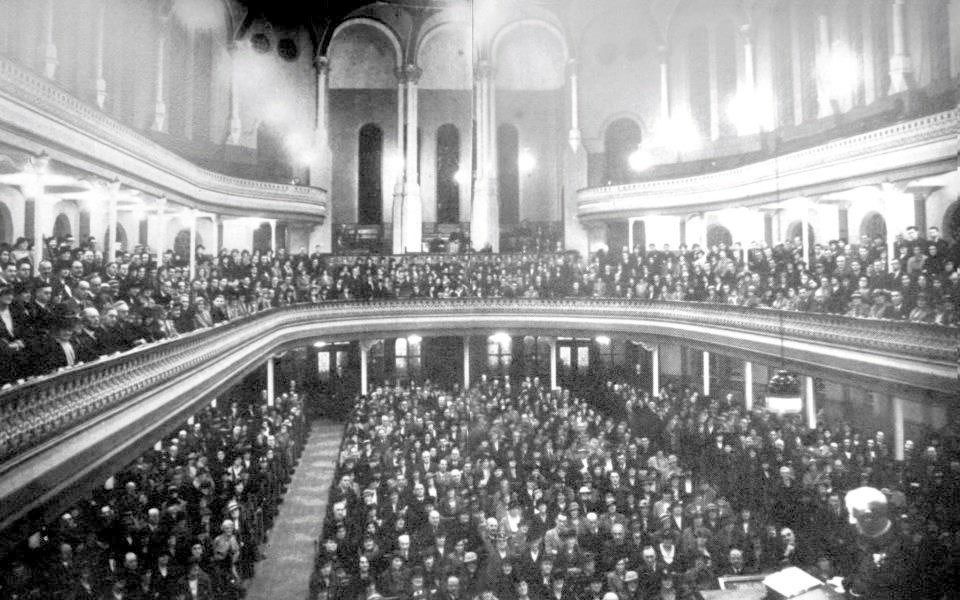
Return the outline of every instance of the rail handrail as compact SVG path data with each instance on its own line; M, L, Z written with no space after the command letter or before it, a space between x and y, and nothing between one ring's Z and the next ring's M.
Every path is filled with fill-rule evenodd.
M868 355L907 358L926 363L951 363L956 361L960 338L959 329L899 321L881 321L814 313L791 312L689 302L572 298L554 299L470 298L466 299L418 299L363 302L347 301L292 305L267 310L174 339L142 346L125 353L112 355L0 390L0 461L16 456L86 419L90 419L159 384L174 379L209 361L250 344L270 331L338 320L360 320L376 317L402 319L443 315L496 315L519 314L549 318L592 317L702 327L807 343L816 346L850 349Z

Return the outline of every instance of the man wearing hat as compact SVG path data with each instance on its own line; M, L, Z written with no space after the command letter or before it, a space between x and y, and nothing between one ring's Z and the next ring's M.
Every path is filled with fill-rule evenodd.
M74 366L77 362L92 360L95 355L85 353L81 354L80 349L74 345L73 336L76 320L74 315L65 312L56 316L51 327L51 333L46 336L39 342L34 350L32 370L34 374L50 373L60 368Z

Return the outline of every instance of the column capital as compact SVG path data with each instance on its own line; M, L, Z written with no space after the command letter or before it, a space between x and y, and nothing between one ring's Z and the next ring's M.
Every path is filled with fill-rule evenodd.
M566 68L567 76L573 76L577 75L579 64L578 59L572 57L567 60L566 64Z
M479 80L492 78L493 73L493 67L490 61L482 59L475 65L475 78Z
M397 76L399 84L417 84L422 73L422 69L414 64L406 64L397 68Z
M657 46L656 50L658 58L660 63L664 63L668 61L670 47L665 43Z
M742 42L746 44L753 44L753 37L754 29L752 23L746 22L740 25L738 29L739 35Z
M360 350L364 352L369 352L369 350L381 340L377 339L359 339L358 343Z
M319 75L325 75L329 74L330 65L329 62L329 58L325 55L318 55L320 54L314 56L313 61L313 66L316 70Z

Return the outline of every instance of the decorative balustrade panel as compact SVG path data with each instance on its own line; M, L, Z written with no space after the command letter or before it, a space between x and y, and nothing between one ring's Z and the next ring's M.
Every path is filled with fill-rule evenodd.
M71 94L60 86L6 58L0 58L0 123L5 121L62 149L71 157L95 156L95 164L106 162L115 174L127 172L160 186L165 186L189 199L225 213L276 212L288 213L309 220L315 220L326 213L326 191L318 188L238 178L206 170L168 150L152 140Z
M804 190L827 186L842 190L846 181L879 173L930 165L944 164L948 170L955 162L957 137L960 133L960 110L950 110L830 142L822 145L736 168L695 176L585 189L578 192L578 212L582 219L604 219L628 212L635 215L645 212L656 214L664 211L701 210L712 205L722 208L724 203L735 202L739 205L750 199L770 199L802 194Z
M955 364L960 343L960 330L920 324L856 319L838 316L680 302L585 299L532 300L528 299L420 299L363 303L347 302L296 305L269 310L176 339L145 346L0 390L0 462L10 462L61 433L123 404L126 400L220 358L225 359L270 333L290 331L291 342L315 336L325 326L342 322L401 323L409 319L429 320L442 327L445 319L464 330L463 317L498 316L515 323L535 319L574 321L610 322L610 331L623 330L622 322L662 324L666 327L695 326L707 334L723 331L759 335L777 343L780 339L810 343L828 348L841 348L861 354L864 364L879 356L904 358L919 364ZM366 328L355 333L369 336L373 330ZM686 339L680 331L676 337Z

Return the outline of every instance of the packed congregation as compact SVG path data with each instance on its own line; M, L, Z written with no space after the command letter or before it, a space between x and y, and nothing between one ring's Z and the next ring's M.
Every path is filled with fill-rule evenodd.
M54 523L36 522L36 531L10 554L0 573L0 597L10 600L235 600L243 596L244 582L253 576L263 542L274 519L306 439L307 429L303 398L293 382L288 392L279 394L273 406L251 387L237 388L181 425L180 429L114 476L87 498L75 504Z
M472 388L447 391L430 384L383 386L360 398L347 428L309 594L313 600L390 598L456 600L637 600L699 598L702 591L717 589L724 578L742 578L798 565L824 582L840 583L853 598L953 598L959 592L960 554L960 438L948 433L907 442L905 462L893 461L891 444L882 431L861 431L839 422L809 430L798 420L761 411L747 412L732 396L708 397L687 386L668 384L654 397L627 384L605 383L589 401L564 390L549 390L536 378L512 382L483 376ZM870 548L862 547L850 522L849 492L864 485L883 491L880 502L889 515L889 526ZM596 404L602 395L616 410L604 413Z
M412 256L340 256L315 253L220 251L210 256L200 247L194 273L187 257L168 251L159 258L142 247L106 263L91 239L78 244L71 238L48 240L43 260L33 265L29 239L0 248L0 383L12 382L182 334L272 307L302 302L432 298L552 298L579 297L704 302L748 307L836 314L860 318L891 319L956 327L960 300L959 245L948 243L934 226L923 239L912 226L896 242L897 258L888 264L883 239L863 239L856 245L835 241L814 247L810 260L804 260L800 239L772 246L655 247L599 251L586 258L571 252L503 254L477 253Z

